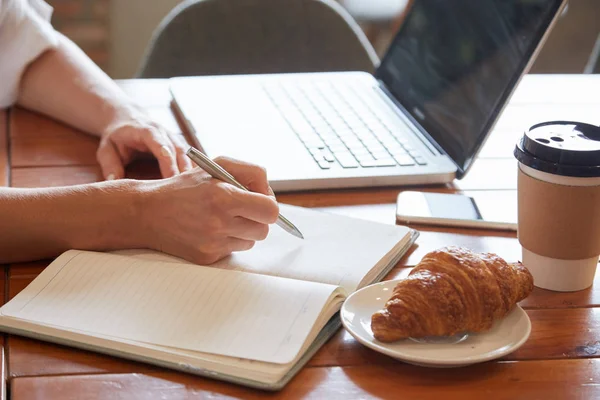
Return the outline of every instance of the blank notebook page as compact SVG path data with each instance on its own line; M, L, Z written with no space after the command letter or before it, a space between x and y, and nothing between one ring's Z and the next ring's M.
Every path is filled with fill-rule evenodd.
M104 335L188 350L276 363L288 363L294 359L321 311L335 291L333 286L183 264L164 263L104 253L69 251L61 256L11 303L3 308L4 315L71 330ZM28 300L19 302L19 296Z
M385 224L292 206L280 204L281 213L287 217L300 229L304 236L304 240L296 238L275 225L271 226L267 239L256 243L251 250L236 253L210 266L221 268L330 284L343 287L347 293L354 292L362 280L377 264L381 259L401 242L404 243L412 239L409 227ZM166 254L144 249L118 251L118 253L142 259L170 262L188 262Z
M349 293L354 292L363 278L389 252L402 240L408 238L409 227L384 224L291 206L280 205L282 214L289 218L305 236L304 240L296 238L275 225L271 227L269 235L266 240L256 243L255 247L248 251L237 253L213 265L220 267L303 280L322 282L342 287Z

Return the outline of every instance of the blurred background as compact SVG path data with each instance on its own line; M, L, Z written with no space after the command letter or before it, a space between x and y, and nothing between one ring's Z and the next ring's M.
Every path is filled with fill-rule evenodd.
M73 40L103 69L114 79L132 78L136 74L152 33L160 22L181 0L45 0L54 7L53 23L55 27ZM533 67L531 73L584 73L600 72L600 63L596 61L600 56L600 0L570 0L567 12L559 21ZM400 23L400 19L407 0L337 0L350 13L359 24L379 54L383 54Z

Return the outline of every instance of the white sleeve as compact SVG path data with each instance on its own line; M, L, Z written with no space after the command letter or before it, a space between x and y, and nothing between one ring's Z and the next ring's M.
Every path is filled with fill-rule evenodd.
M46 50L57 45L58 38L56 33L49 22L53 9L42 0L0 0L0 109L10 106L16 101L21 77L27 65Z

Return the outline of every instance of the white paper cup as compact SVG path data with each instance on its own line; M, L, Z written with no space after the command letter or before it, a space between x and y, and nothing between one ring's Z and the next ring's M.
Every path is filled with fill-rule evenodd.
M518 235L522 248L522 263L533 275L535 286L556 291L578 291L589 287L593 284L600 254L600 128L588 124L565 121L554 121L535 125L528 130L515 149L515 156L519 160L518 183L518 200L519 204Z
M522 262L525 266L533 275L535 286L546 289L557 291L577 291L590 287L593 283L597 267L599 260L599 256L581 259L559 259L541 255L522 247ZM520 163L519 164L520 171L533 178L538 180L568 187L571 186L591 186L600 187L600 177L594 178L584 178L555 175L536 170Z

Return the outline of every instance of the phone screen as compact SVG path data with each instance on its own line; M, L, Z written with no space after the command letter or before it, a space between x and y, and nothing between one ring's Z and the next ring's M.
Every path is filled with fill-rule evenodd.
M398 195L396 215L398 220L402 223L412 223L434 225L516 230L517 226L517 202L516 191L504 191L480 192L472 197L461 194L435 193L431 192L403 191Z
M472 197L460 195L451 195L443 196L429 195L424 197L431 215L440 218L458 219L477 220L483 219L474 199Z

